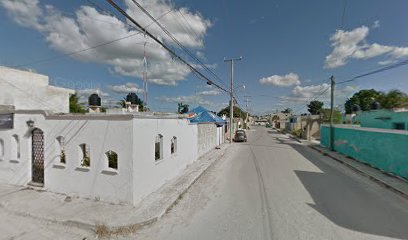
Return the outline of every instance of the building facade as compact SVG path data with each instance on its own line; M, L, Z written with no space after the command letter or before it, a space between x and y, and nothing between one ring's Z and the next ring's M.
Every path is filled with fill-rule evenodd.
M7 91L1 88L2 94L10 91L6 97L1 95L0 110L0 183L25 186L27 185L36 186L48 191L116 203L137 204L146 196L161 187L164 183L180 174L187 166L224 142L223 133L225 128L218 128L215 123L191 123L187 115L147 112L142 113L129 111L109 114L96 111L85 114L69 114L69 95L75 91L64 89L55 89L49 86L47 77L17 70L7 69L0 80L1 87L10 86ZM32 87L33 95L29 95L25 84ZM13 86L7 83L13 81Z

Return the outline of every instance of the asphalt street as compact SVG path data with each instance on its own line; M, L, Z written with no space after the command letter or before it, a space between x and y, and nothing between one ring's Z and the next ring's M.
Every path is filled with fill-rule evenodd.
M227 157L220 160L214 165L196 182L171 211L156 223L132 236L136 239L247 239L361 239L408 239L408 201L400 196L359 175L341 164L273 130L262 127L257 127L248 132L248 143L235 143L228 150Z

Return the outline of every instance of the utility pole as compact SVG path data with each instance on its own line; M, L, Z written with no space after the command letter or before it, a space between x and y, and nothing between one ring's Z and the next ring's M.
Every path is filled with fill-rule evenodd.
M334 114L334 98L335 84L335 80L334 76L331 76L330 81L331 79L331 101L330 118L330 150L333 151L334 151L334 126L333 128L334 122L334 118L333 120Z
M234 124L233 118L234 120L233 114L233 110L234 102L233 104L234 96L234 87L233 83L234 79L234 62L242 60L242 57L240 57L238 58L225 59L224 57L224 62L230 62L231 79L230 96L230 144L232 143L233 133L233 122Z
M249 97L252 97L250 96L244 96L246 99L246 117L245 122L246 126L245 126L247 129L248 121L248 116L249 118L248 114L249 115L248 111L249 103Z

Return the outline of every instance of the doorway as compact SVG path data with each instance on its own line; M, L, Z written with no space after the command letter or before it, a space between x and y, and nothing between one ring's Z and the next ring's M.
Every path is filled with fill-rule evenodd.
M44 184L44 134L42 130L37 128L32 131L32 181L33 183Z

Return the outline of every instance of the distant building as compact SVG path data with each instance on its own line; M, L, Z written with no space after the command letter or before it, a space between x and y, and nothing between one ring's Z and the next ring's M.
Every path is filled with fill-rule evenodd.
M285 129L287 125L288 119L293 115L290 113L285 113L279 112L277 113L271 114L269 117L269 121L272 125L272 127L279 129Z

